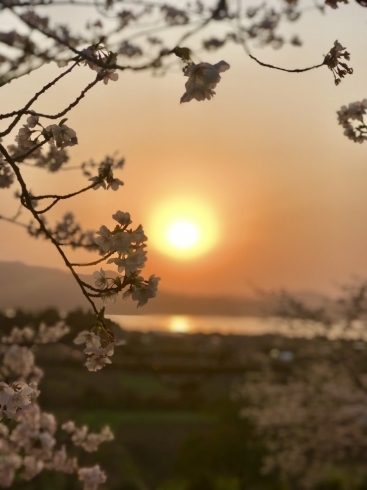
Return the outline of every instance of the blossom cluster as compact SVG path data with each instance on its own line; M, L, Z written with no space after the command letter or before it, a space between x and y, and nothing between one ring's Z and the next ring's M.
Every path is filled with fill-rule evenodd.
M17 327L14 327L9 335L1 337L1 342L4 344L14 344L25 343L42 344L58 342L63 337L71 330L64 322L61 321L52 326L48 326L41 322L37 329L27 326L21 329Z
M77 458L69 456L65 444L59 444L56 435L58 426L54 415L43 412L37 404L33 403L27 410L21 413L17 419L16 426L11 430L4 424L0 422L0 486L5 487L11 487L17 472L24 481L30 481L44 470L49 470L69 474L76 474L83 485L83 490L97 489L99 484L106 481L106 475L98 465L90 468L86 467L79 467ZM81 446L89 452L96 451L100 443L110 440L114 437L109 428L105 427L100 434L88 434L86 440L82 442L76 438L71 437L71 442L76 446ZM88 428L83 428L84 432L88 432ZM69 426L74 423L68 422Z
M96 287L100 289L102 299L106 302L112 302L116 301L117 293L127 286L128 288L123 295L124 298L131 296L133 300L137 301L139 306L143 306L148 300L156 296L159 279L153 275L146 281L139 275L145 264L147 252L145 250L147 238L144 233L143 227L140 225L135 229L126 229L131 223L130 213L118 211L112 217L118 224L112 231L103 224L100 228L95 239L96 244L99 246L101 253L110 256L116 253L117 257L108 258L107 263L114 263L117 267L118 273L123 273L123 277L108 278L105 272L102 268L93 274Z
M138 57L143 55L143 51L140 47L125 40L121 44L118 50L118 54L131 58Z
M14 175L8 163L2 159L0 157L0 188L9 188L12 184L14 180Z
M143 305L156 296L160 278L152 275L146 281L140 274L145 264L147 252L145 250L147 238L141 225L134 229L128 227L132 222L129 212L117 211L112 217L118 223L111 231L107 226L102 225L94 238L95 243L103 256L98 262L106 261L117 266L118 274L113 274L113 278L108 276L102 268L92 274L96 287L86 284L86 295L100 298L106 303L115 302L119 293L122 292L122 298L130 298L137 303L138 307ZM104 309L103 307L90 331L86 330L79 333L73 343L78 344L85 344L84 352L87 356L86 366L89 371L97 371L111 363L111 357L117 344L114 336L105 325L104 318ZM97 186L102 182L96 179L106 178L109 186L113 177L110 163L108 166L108 173L100 173L100 177L93 179Z
M367 99L365 99L360 102L351 103L347 106L342 106L340 110L337 112L339 124L344 128L344 135L350 139L355 142L362 143L367 139L367 127L364 123L363 117L366 113L367 105ZM353 125L352 122L358 123L357 125Z
M97 371L101 369L107 365L107 364L111 364L111 360L109 359L114 353L115 342L105 342L105 346L102 346L102 341L100 336L90 331L83 331L78 334L78 336L74 339L74 343L78 345L81 344L86 344L84 351L88 358L85 365L89 371Z
M1 406L9 406L9 397L15 400L18 398L28 405L38 396L37 385L44 375L43 371L35 363L35 358L32 346L36 344L45 344L57 342L70 331L69 327L62 322L59 322L52 326L48 326L42 323L37 328L26 326L23 328L14 327L9 334L1 337L0 342L0 356L2 356L2 362L0 366L0 380L6 380L15 379L24 384L15 386L4 384L2 389L3 403L0 403ZM13 412L18 414L18 409ZM26 389L29 385L32 389Z
M185 83L186 91L181 98L180 103L189 102L193 99L198 101L209 100L215 95L214 89L221 79L220 73L227 71L231 66L223 60L213 65L203 62L198 64L192 63L188 63L184 70L184 75L190 79Z
M328 479L330 468L339 466L348 467L362 461L360 476L363 480L367 475L364 463L365 454L367 449L367 404L366 379L361 379L361 387L357 386L349 370L343 366L332 363L322 362L318 359L313 365L307 367L307 372L294 372L287 379L277 377L273 374L264 375L255 380L248 379L240 388L240 395L246 403L240 415L252 420L260 433L268 451L263 461L263 473L277 472L285 484L291 483L297 488L304 490L316 488Z
M284 37L277 32L282 16L282 13L277 11L273 8L250 8L247 11L247 15L249 19L253 19L249 26L244 29L244 31L250 39L256 39L261 46L265 46L269 45L276 49L281 48L285 42ZM297 15L299 11L298 11L289 3L287 7L284 11L285 16L290 20L294 20L292 16Z
M348 0L325 0L325 5L327 5L333 9L337 9L338 7L338 3L342 3L347 4L349 3Z
M0 421L0 486L6 488L12 485L17 475L25 481L31 480L45 470L77 475L85 490L97 490L98 486L106 481L106 475L98 465L91 467L80 467L77 458L69 456L66 444L58 442L57 435L58 425L54 415L42 411L36 400L39 395L36 383L30 381L35 371L43 372L35 364L34 354L31 348L31 343L43 344L57 341L69 331L68 326L59 323L49 327L42 323L37 329L27 326L23 328L14 327L9 335L1 337L0 352L2 359L0 366L0 379L18 377L18 381L10 382L0 381L0 419L12 419L14 425L9 426ZM79 447L88 452L97 451L100 444L113 439L113 434L108 426L104 427L100 433L90 433L87 426L78 428L72 420L60 427L71 436L68 445Z
M71 439L75 446L83 448L86 452L93 452L97 451L100 444L104 442L113 440L114 436L111 430L108 426L103 427L100 433L89 433L89 428L85 425L80 428L77 427L73 421L68 421L61 426L62 429L70 435L71 435Z
M112 65L115 64L117 55L109 51L102 45L96 44L82 50L81 54L81 58L84 60L84 64L88 66L91 70L95 71L99 74L105 85L107 85L109 81L118 81L119 76L115 69L108 68L108 65Z
M94 190L98 190L100 188L107 189L111 189L115 191L119 189L119 187L125 185L119 178L114 178L113 171L113 161L110 161L110 159L105 159L107 160L103 162L99 165L98 172L98 176L92 177L88 180L95 184L93 187Z
M13 328L9 335L5 335L1 337L0 352L2 356L2 363L0 367L0 380L11 379L28 383L32 390L25 390L26 386L22 385L21 387L3 386L4 390L3 396L6 402L6 394L14 398L17 392L21 400L30 402L36 397L37 391L37 384L42 378L44 373L35 363L35 357L33 352L31 346L35 344L43 344L54 343L58 341L69 332L69 327L62 322L59 322L52 326L47 326L42 323L36 328L32 328L28 326L21 329L17 327ZM1 406L6 406L10 403L0 403ZM16 409L14 413L19 413Z
M189 17L185 11L183 10L178 9L172 6L166 5L161 6L161 10L164 14L165 20L168 24L173 26L176 25L183 25L188 23L189 21Z
M350 53L346 51L346 48L344 47L336 40L333 47L330 49L329 53L325 56L324 63L332 72L334 77L335 84L338 85L344 77L348 74L353 74L353 69L348 66L345 62L350 60Z
M75 131L64 124L56 125L58 124L53 124L46 127L45 130L46 134L51 136L50 141L54 143L56 147L62 149L68 146L73 146L77 144L78 140Z
M32 10L27 3L4 0L5 5L16 5L19 11L18 15L29 29L29 34L36 30L37 36L21 36L15 31L1 33L0 42L18 48L7 60L11 67L10 73L5 74L7 66L2 68L0 73L6 81L14 77L14 72L22 71L22 66L15 68L14 58L18 59L18 49L22 53L20 66L30 64L32 69L47 60L54 59L60 66L64 66L70 61L83 62L98 73L105 83L117 79L115 54L121 54L130 58L145 58L144 64L128 65L121 68L155 70L159 68L168 69L170 64L164 66L163 59L171 43L172 35L166 36L164 32L158 43L152 41L152 32L173 31L177 30L180 34L177 39L187 39L204 30L210 21L224 21L229 35L228 39L235 43L250 41L260 46L269 45L275 48L281 47L286 41L279 31L282 21L296 21L303 13L298 1L288 1L278 6L263 3L246 6L242 9L233 9L230 2L222 0L213 4L200 1L190 2L186 5L180 5L175 2L133 2L121 6L121 2L114 0L106 0L102 13L96 4L97 18L87 22L82 33L78 30L73 32L70 26L57 22L57 17L52 15L44 16L43 2L32 5ZM137 36L141 42L139 46L129 42ZM46 39L50 47L45 53L42 41ZM154 20L155 29L144 29ZM131 30L129 34L135 32L130 39L126 32L128 26ZM107 15L108 21L101 21L101 15ZM49 0L46 5L51 5L58 0ZM116 53L109 50L106 46L113 46ZM36 12L40 6L42 15ZM331 4L335 3L340 0L330 0ZM323 6L315 7L321 11Z
M43 376L43 371L35 365L35 359L32 350L28 347L19 345L15 343L5 347L2 346L0 352L3 352L3 362L0 368L0 376L2 379L6 379L17 377L22 380L26 380L33 383L39 383Z
M61 121L60 124L53 124L43 127L39 120L39 116L35 115L30 115L27 119L27 123L22 126L19 130L15 140L20 149L30 149L36 146L41 135L51 144L56 146L58 148L63 149L68 146L73 146L77 144L78 140L75 131L66 125L64 124L65 120ZM36 129L38 125L40 129Z
M35 399L40 394L35 383L28 384L19 380L9 385L4 382L0 382L0 420L4 417L17 420Z
M95 465L94 467L86 468L79 468L78 473L79 480L84 483L83 490L97 490L99 485L106 482L107 478L105 473L100 469L99 465Z

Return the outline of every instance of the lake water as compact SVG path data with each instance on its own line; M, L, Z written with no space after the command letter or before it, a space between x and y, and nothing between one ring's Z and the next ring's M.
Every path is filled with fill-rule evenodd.
M293 320L292 324L285 319L274 317L228 316L206 316L184 315L105 315L126 330L148 332L163 332L171 334L193 334L197 333L212 334L260 335L270 333L294 337L302 337L311 338L317 335L325 335L325 328L319 324L307 321ZM359 321L354 323L353 328L345 331L342 324L335 323L328 331L327 335L330 339L341 338L353 340L362 340L367 344L367 322Z
M210 334L214 333L227 334L236 334L253 335L269 333L279 333L287 335L291 335L295 333L284 320L276 318L266 318L243 316L234 317L232 316L205 316L183 315L108 315L106 316L127 330L144 331L142 332L154 331L170 333L201 333Z

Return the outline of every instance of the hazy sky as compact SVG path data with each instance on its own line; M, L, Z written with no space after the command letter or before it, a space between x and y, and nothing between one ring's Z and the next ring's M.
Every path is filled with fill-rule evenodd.
M327 12L326 16L311 12L301 22L290 25L289 33L299 33L306 44L301 48L259 49L253 52L263 61L291 68L300 68L320 63L337 38L349 50L355 74L347 77L336 88L331 73L326 67L302 74L291 74L263 68L248 58L240 47L232 47L210 55L201 54L201 61L227 61L232 67L223 75L213 100L179 105L186 79L177 71L162 78L146 73L121 73L118 82L98 86L69 115L68 125L77 131L79 145L70 150L74 164L93 158L97 161L117 150L126 160L126 168L117 175L126 185L117 192L98 190L58 205L50 215L50 223L71 209L88 229L97 229L103 224L113 226L112 214L118 210L130 211L134 224L142 223L149 238L147 272L162 276L162 289L190 294L247 294L252 287L329 291L355 274L367 278L367 144L357 145L345 138L336 118L336 112L341 106L367 97L367 10L354 3ZM212 216L218 235L215 245L199 258L184 261L170 257L155 246L159 239L156 222L163 206L174 207L178 200L205 207ZM63 268L62 260L48 243L34 240L12 224L0 222L0 259ZM1 89L1 112L9 111L22 106L38 88L61 70L52 64ZM85 185L85 178L77 172L65 172L51 175L39 170L26 171L32 192L71 192ZM83 67L35 107L48 112L62 110L94 76L93 72ZM10 214L14 210L13 189L0 192L1 214ZM88 261L98 257L91 254L82 254Z

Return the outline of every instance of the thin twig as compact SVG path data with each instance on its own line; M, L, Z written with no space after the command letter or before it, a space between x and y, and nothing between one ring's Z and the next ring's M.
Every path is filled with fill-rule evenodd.
M37 214L42 214L49 210L50 209L61 200L69 199L69 198L73 197L93 188L96 184L96 182L92 182L94 183L76 192L65 195L48 195L36 196L32 196L32 200L53 199L55 200L48 206L42 210L38 211L36 210Z
M111 252L110 252L100 259L97 260L89 263L71 263L70 265L74 267L82 267L96 265L104 261L116 252L113 252L115 251Z
M18 156L13 157L14 162L20 162L39 148L40 148L46 144L51 138L52 137L48 138L47 138L33 147L31 148L26 152Z
M47 118L50 119L57 119L63 116L78 104L82 98L84 98L87 92L92 88L100 81L104 78L99 74L98 74L93 82L89 83L82 91L79 96L62 111L54 115L46 114L31 110L26 110L22 109L18 111L14 111L11 113L0 115L0 119L3 119L14 116L16 114L24 115L24 114Z
M312 70L313 69L319 68L325 65L324 60L321 64L317 65L314 65L314 66L301 69L287 69L275 66L270 64L264 63L259 60L255 57L249 53L248 52L248 56L255 61L260 65L269 68L279 70L291 73L300 73Z
M20 226L24 228L28 228L28 226L27 224L16 221L17 220L13 218L9 218L2 215L0 215L0 220L6 221L16 225Z
M25 105L23 109L19 111L15 111L15 118L6 130L0 133L0 137L3 137L10 133L17 123L18 123L22 116L31 106L37 99L54 85L66 75L72 71L78 63L74 63L72 66L46 85L30 99L30 101ZM0 114L0 120L2 117Z
M16 176L22 190L22 198L24 205L31 213L39 225L41 231L53 244L63 259L65 264L71 272L81 289L83 294L92 307L96 315L98 315L98 310L93 301L89 296L78 275L74 270L61 247L57 241L47 229L44 223L37 213L32 204L32 198L29 193L22 175L19 168L12 157L8 153L4 146L0 142L0 152L2 153L6 160L12 168Z

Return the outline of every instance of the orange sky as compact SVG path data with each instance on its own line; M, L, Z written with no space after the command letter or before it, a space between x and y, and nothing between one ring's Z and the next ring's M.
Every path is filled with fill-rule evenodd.
M337 123L336 112L342 105L366 98L367 11L355 4L340 7L336 12L329 9L326 16L312 13L300 23L292 25L290 32L300 32L305 44L304 48L264 49L255 52L263 61L291 68L308 66L319 63L337 38L349 50L355 74L345 78L339 87L334 86L331 72L326 67L303 74L289 74L263 68L246 57L239 47L232 47L211 55L201 54L201 60L215 62L224 59L232 68L223 74L214 100L179 105L186 79L178 71L161 78L145 73L121 73L118 82L98 86L69 116L68 125L78 132L79 145L70 150L74 164L92 158L97 160L117 150L127 159L126 168L118 175L126 184L117 192L98 190L58 205L50 215L50 221L59 217L67 210L72 210L87 228L98 229L101 224L112 225L111 215L117 210L130 211L135 224L143 223L148 237L155 233L153 225L156 210L162 202L177 199L200 200L211 209L217 220L220 239L214 249L199 258L183 262L169 257L149 246L147 272L162 276L162 289L191 294L248 294L252 287L301 289L327 291L356 274L367 278L367 163L366 154L367 144L357 145L346 139ZM63 262L48 243L35 241L10 224L0 222L0 260L20 260L26 263L63 268ZM9 111L22 106L37 89L60 71L55 65L49 65L33 74L2 88L2 111ZM65 172L53 176L38 170L26 172L33 192L71 192L85 185L85 179L77 173ZM95 76L90 70L82 68L36 106L38 110L59 111ZM0 192L1 214L14 210L13 189ZM88 261L98 257L82 254Z

